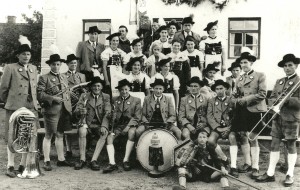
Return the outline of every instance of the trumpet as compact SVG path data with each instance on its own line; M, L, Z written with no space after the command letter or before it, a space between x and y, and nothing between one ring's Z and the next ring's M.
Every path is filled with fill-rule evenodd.
M300 86L300 81L299 81L293 86L291 86L282 92L277 98L274 102L273 104L268 110L261 118L253 128L247 135L249 140L252 141L256 140L258 137L262 132L274 118L278 115L280 115L280 111L282 107L286 101ZM255 136L251 138L253 131L258 127L260 123L263 123L264 126L262 128ZM264 120L266 117L272 110L274 112L272 116L268 121L264 122Z

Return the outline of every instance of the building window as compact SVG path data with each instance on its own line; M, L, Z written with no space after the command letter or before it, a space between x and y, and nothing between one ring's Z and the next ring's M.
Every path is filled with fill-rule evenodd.
M98 42L107 46L109 45L106 39L111 33L111 19L84 19L83 22L83 41L85 41L89 39L88 36L89 35L84 32L87 31L88 31L90 26L97 26L100 31L101 29L102 33L98 35Z
M251 18L229 18L229 30L228 34L229 34L228 40L229 46L228 56L233 59L239 57L241 53L241 48L243 47L247 47L251 49L256 57L259 58L260 56L260 46L261 24L261 18L253 18L249 17Z

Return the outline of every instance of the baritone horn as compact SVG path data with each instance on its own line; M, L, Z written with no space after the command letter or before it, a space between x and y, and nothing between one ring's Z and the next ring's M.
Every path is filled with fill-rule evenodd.
M277 115L280 115L280 111L282 107L286 101L300 86L300 81L298 81L295 85L291 86L282 92L277 98L272 105L268 110L261 118L253 128L248 134L248 138L251 142L252 141L256 140L261 133L268 125ZM262 128L255 136L251 138L253 131L258 127L260 123L263 123L264 126ZM272 110L274 112L272 116L268 121L264 122L264 120L266 117Z
M42 174L39 165L38 150L36 150L37 130L37 119L33 112L32 112L26 108L22 107L14 112L11 116L9 120L9 128L8 147L11 152L16 153L26 154L26 163L25 168L22 174L18 174L18 177L23 178L31 178L29 179L35 178Z

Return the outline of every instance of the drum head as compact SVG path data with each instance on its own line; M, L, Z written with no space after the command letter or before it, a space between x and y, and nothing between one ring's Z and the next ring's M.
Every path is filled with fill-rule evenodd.
M140 163L146 170L151 171L152 171L154 167L150 165L149 164L149 146L151 146L151 140L155 134L156 134L159 140L159 147L162 147L163 156L164 164L160 166L158 166L158 170L162 172L166 172L170 170L173 166L172 161L173 153L173 149L178 143L178 142L175 136L168 131L164 129L151 129L146 131L145 131L141 137L140 138L138 142L136 150L138 159Z

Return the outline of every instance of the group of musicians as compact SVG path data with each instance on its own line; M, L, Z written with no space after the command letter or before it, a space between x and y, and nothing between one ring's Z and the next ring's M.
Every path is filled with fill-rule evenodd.
M77 71L78 67L85 68L82 63L83 58L70 53L65 61L57 54L52 54L46 62L50 68L50 72L41 76L37 79L36 67L29 63L32 51L27 44L22 44L16 52L19 61L5 66L0 88L0 98L5 102L6 116L6 140L8 140L8 124L11 114L20 107L25 107L37 114L39 103L42 108L42 113L44 118L45 136L43 142L44 170L48 171L52 170L50 159L51 138L55 135L55 145L58 157L57 166L75 166L64 156L64 132L72 129L72 123L81 121L83 125L78 125L80 158L75 165L76 171L87 165L86 154L87 138L90 134L98 140L90 164L91 170L100 170L98 158L105 144L110 162L108 166L102 173L108 173L118 169L115 160L114 140L120 136L127 136L123 161L123 168L127 171L131 169L132 165L129 159L135 144L145 130L155 127L161 127L172 132L177 139L181 142L186 139L199 140L199 133L205 131L208 139L206 144L209 150L213 150L225 165L229 165L229 160L217 143L218 139L229 139L230 145L230 174L236 177L241 173L251 172L251 177L257 182L268 182L275 181L274 172L280 156L279 146L282 139L287 140L288 154L288 168L284 185L291 186L294 182L294 167L297 159L296 142L299 133L300 91L297 87L285 101L281 108L280 113L272 122L272 147L269 166L267 172L262 175L259 174L259 155L260 151L256 135L261 128L251 130L260 121L262 113L267 111L267 102L272 106L281 101L291 88L298 83L300 79L296 72L300 59L291 54L286 54L278 64L284 71L286 76L277 81L270 97L266 102L266 77L264 73L252 70L256 57L245 51L231 66L228 70L232 72L232 76L226 78L226 82L221 79L216 80L215 75L223 67L223 63L205 65L205 56L198 57L202 51L196 52L194 58L189 56L199 44L193 36L185 35L186 31L179 32L186 40L182 42L174 38L169 47L156 43L152 43L153 56L152 60L143 60L145 56L137 52L131 54L126 65L121 64L126 55L124 51L118 48L120 32L109 35L110 47L101 53L101 59L97 58L99 44L93 41L94 36L102 32L95 27L91 27L88 33L90 37L86 44L81 44L80 51L91 51L92 59L85 58L90 62L88 68L94 67L100 61L104 62L99 70L103 72L104 80L97 76L91 76L89 71L82 74ZM72 108L70 87L85 82L89 78L88 87L89 91L81 94L76 106ZM115 74L129 71L128 77L118 81L116 88L120 95L111 98L111 83ZM15 177L16 173L14 166L14 154L7 148L8 160L6 176ZM238 142L241 144L245 165L237 167ZM131 43L132 48L141 51L141 42L139 38ZM63 62L67 62L69 69L67 73L61 74L59 70ZM194 23L191 18L184 18L183 27L191 27ZM146 96L143 100L131 94L131 91L138 92L144 92ZM161 40L165 40L167 27L160 28ZM25 156L23 155L18 171L23 172L25 164ZM209 33L212 28L216 28L217 21L209 24L205 30ZM206 53L217 50L214 54L222 52L219 46L206 51ZM72 155L69 138L67 144L68 157ZM186 53L179 51L183 47L187 48ZM166 51L172 56L164 55L162 50ZM188 81L185 75L192 75ZM198 72L193 72L193 67L197 68ZM188 70L188 73L177 72ZM255 139L249 141L247 137ZM283 92L284 95L277 99ZM170 48L168 52L165 47Z

